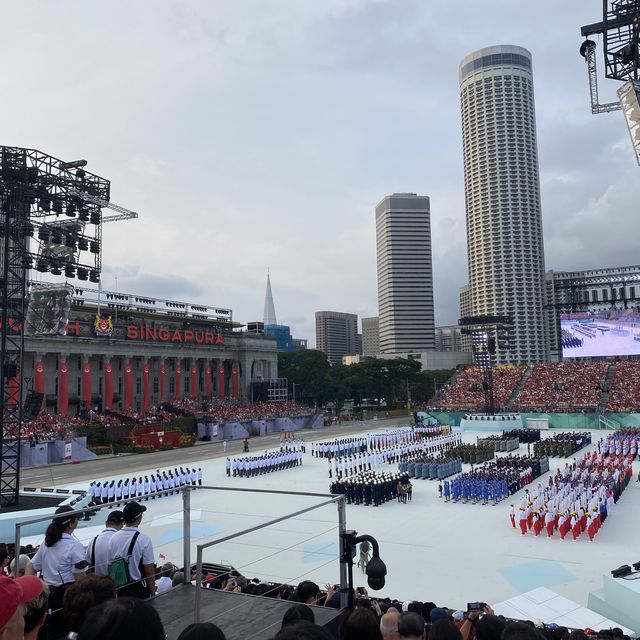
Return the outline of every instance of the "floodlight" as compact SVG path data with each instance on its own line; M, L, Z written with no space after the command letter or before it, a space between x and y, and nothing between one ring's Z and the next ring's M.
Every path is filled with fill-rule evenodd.
M59 167L64 170L75 168L81 168L87 166L87 161L83 159L74 161L66 162L60 162Z

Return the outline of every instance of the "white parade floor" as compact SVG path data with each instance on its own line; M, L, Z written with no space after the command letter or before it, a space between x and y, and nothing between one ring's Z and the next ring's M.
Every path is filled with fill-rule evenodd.
M640 484L635 481L639 463L634 463L634 478L592 543L584 535L578 540L524 536L510 526L507 500L496 506L445 503L438 498L437 481L414 480L413 501L407 504L389 503L379 506L347 505L347 527L373 536L379 541L381 556L388 568L386 586L379 594L405 600L416 599L454 608L463 608L471 601L498 603L543 586L585 607L589 592L602 586L602 575L623 564L640 561L640 551L636 546L640 493ZM205 552L205 560L232 564L246 576L293 583L309 578L322 585L339 581L336 506L330 505L213 547ZM220 538L321 501L317 498L201 490L192 493L192 561L196 544ZM311 457L308 445L303 466L253 478L226 478L223 458L195 460L177 450L175 462L203 467L205 485L327 493L329 483L326 460ZM182 505L179 496L147 501L148 510L141 529L152 536L158 561L163 562L162 556L178 565L182 564ZM76 535L85 542L101 529L104 510L85 528L78 529ZM466 431L462 440L474 443L477 434ZM551 462L551 473L566 460L553 458ZM355 567L356 585L365 585L364 578ZM253 439L251 453L262 453ZM593 431L592 437L595 442L604 432ZM66 488L86 488L86 484L72 484ZM113 479L119 478L115 459ZM520 453L526 453L526 445L520 445ZM314 439L322 439L320 433L313 433Z

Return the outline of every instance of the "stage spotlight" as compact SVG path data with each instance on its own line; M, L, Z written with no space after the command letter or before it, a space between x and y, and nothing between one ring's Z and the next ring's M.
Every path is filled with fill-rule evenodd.
M83 159L74 161L66 162L60 161L59 168L65 170L76 168L81 168L87 166L87 161Z
M23 235L26 237L33 237L35 232L34 225L29 222L26 222L23 226Z
M89 276L89 281L93 283L99 283L100 281L100 274L99 272L95 270L91 270Z
M51 231L51 243L59 245L62 244L62 235L60 231L61 230L55 229Z
M89 246L88 240L82 237L78 237L78 248L80 251L84 251L88 250Z
M76 206L71 202L70 201L67 205L66 210L65 212L68 217L75 217L76 213Z
M22 264L23 268L28 269L34 268L33 267L33 260L31 256L30 255L26 255L22 257Z
M68 278L74 278L75 276L75 270L73 266L66 266L64 270L65 277Z
M62 272L58 266L54 266L50 269L50 273L53 275L62 275Z
M90 218L89 212L87 208L82 206L79 210L78 215L78 220L82 222L88 222Z
M38 260L36 264L36 270L40 272L45 273L49 270L49 266L47 262L45 260L39 259Z
M76 246L75 236L71 235L67 235L65 239L65 246L71 249L75 250Z
M90 215L90 223L95 225L99 225L101 222L101 215L99 211L92 211Z
M48 242L50 238L49 228L42 226L38 229L38 238L44 242Z
M77 278L84 281L88 280L88 273L87 269L82 267L78 267L77 270Z
M99 242L95 241L91 241L89 246L92 253L96 254L100 253L100 246Z
M51 210L58 215L62 214L62 203L60 199L55 197L52 201L51 206Z

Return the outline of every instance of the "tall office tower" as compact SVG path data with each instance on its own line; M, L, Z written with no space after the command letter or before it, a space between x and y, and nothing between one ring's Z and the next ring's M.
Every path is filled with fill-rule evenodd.
M374 317L362 318L362 341L363 345L362 354L365 357L377 357L380 352L379 349L379 329L378 316Z
M379 325L379 353L400 353L433 350L435 346L435 333L429 198L411 193L397 193L384 198L376 207L376 234Z
M331 364L341 364L343 355L354 355L358 353L358 347L356 338L357 332L357 315L353 314L330 311L319 311L315 313L316 327L316 349L325 353Z
M469 278L472 316L510 314L514 321L514 347L509 353L498 347L497 362L536 362L546 360L546 329L544 311L544 259L531 55L525 48L502 45L482 49L468 55L460 64L460 80Z

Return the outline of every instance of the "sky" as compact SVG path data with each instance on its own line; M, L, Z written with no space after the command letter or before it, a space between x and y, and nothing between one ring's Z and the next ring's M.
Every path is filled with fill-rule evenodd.
M244 323L262 319L267 270L271 281L278 322L290 325L294 336L315 344L315 310L354 312L360 317L377 315L374 208L386 194L407 191L430 196L436 325L458 321L458 288L467 282L466 245L458 65L463 56L481 47L502 44L522 45L532 52L546 261L547 269L564 270L638 264L637 226L640 178L622 113L591 115L585 61L579 56L580 26L602 20L599 0L487 0L456 3L413 0L112 0L107 2L23 0L0 6L0 56L3 82L0 94L0 144L35 148L65 160L88 159L87 169L111 180L111 201L140 213L140 219L104 225L103 289L125 292L233 309L234 319ZM600 75L600 102L614 101L619 84Z

